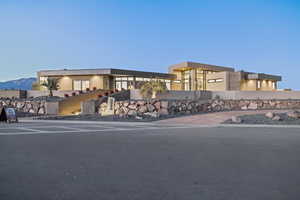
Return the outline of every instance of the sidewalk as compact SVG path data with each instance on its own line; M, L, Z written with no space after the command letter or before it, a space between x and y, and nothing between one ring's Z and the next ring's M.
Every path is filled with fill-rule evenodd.
M218 125L234 116L249 115L260 114L264 114L268 112L272 112L277 113L287 112L289 110L257 110L259 111L254 110L252 111L237 111L219 112L203 114L194 115L190 116L186 116L168 119L158 121L158 122L155 123L164 124L182 124L201 125Z

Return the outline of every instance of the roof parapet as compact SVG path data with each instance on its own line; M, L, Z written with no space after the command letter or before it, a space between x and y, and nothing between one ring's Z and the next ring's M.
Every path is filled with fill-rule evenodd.
M247 77L250 80L269 80L278 81L282 81L282 77L280 76L267 74L261 73L250 73L252 74L248 74Z

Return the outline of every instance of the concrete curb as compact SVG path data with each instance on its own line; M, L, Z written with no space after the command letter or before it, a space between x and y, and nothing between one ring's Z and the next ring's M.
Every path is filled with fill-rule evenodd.
M218 124L217 127L232 127L249 128L299 128L300 130L300 125L276 125L260 124Z

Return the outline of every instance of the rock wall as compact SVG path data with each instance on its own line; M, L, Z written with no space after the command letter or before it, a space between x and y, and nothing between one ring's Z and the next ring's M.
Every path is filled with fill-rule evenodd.
M43 115L46 114L45 103L47 102L44 100L35 100L23 99L5 98L0 98L0 107L12 107L16 109L17 111L39 115Z
M279 109L300 109L300 100L221 100L215 99L217 100L204 100L200 101L182 100L155 100L147 101L143 100L131 101L123 101L115 102L114 111L116 116L129 118L133 117L138 119L143 118L149 117L154 118L158 118L162 116L170 116L179 115L200 113L213 112L225 111L238 110L256 110ZM107 108L107 103L102 103L99 108L99 113Z

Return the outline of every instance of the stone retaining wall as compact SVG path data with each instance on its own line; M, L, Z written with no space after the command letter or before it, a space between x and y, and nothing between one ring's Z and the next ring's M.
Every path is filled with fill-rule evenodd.
M114 110L115 115L128 118L133 117L137 118L137 119L141 118L150 117L157 118L161 116L190 114L212 112L226 111L239 110L256 110L279 109L300 109L300 100L219 100L204 100L200 101L182 100L155 100L147 101L143 100L131 101L120 101L115 103ZM107 108L107 104L104 103L100 105L99 111L101 112Z
M42 115L46 114L46 110L45 105L46 101L44 100L37 100L19 99L1 98L0 99L0 107L12 107L16 109L17 111L35 114L38 115Z

